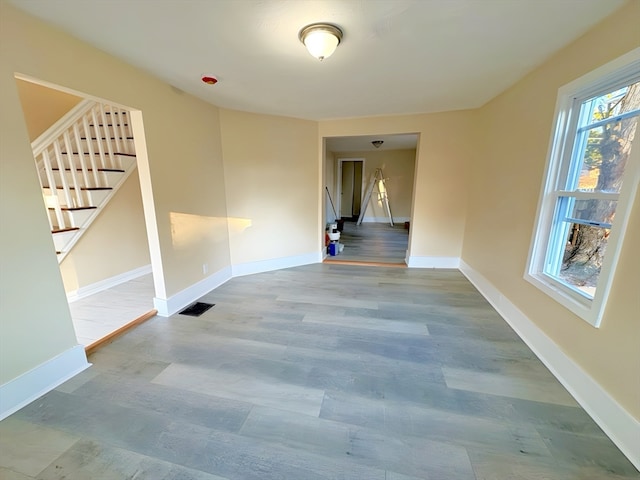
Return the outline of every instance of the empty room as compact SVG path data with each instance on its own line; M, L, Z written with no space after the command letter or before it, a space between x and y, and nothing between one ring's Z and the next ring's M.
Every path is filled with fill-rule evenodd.
M195 1L0 0L0 211L3 227L0 273L0 479L119 479L616 480L640 478L640 193L640 149L634 139L640 112L640 2L636 0L227 0ZM112 292L85 310L116 331L89 339L75 317L81 303ZM352 243L372 230L382 233L376 248ZM132 295L143 296L144 315L126 309ZM342 239L330 240L334 223L346 227ZM111 321L122 310L130 317L121 328ZM390 232L402 235L402 242L384 243Z

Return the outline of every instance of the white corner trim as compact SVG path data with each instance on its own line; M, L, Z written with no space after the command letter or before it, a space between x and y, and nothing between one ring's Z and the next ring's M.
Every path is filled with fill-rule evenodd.
M496 310L592 418L633 464L640 470L640 452L637 447L640 436L640 423L608 394L603 388L576 363L562 351L558 345L541 330L483 276L461 260L459 269Z
M313 252L295 256L278 258L240 264L232 266L232 276L235 277L271 271L322 262L323 259L322 252Z
M92 365L87 362L84 346L76 345L21 375L0 386L0 421L63 383Z
M224 268L183 290L167 299L154 297L154 308L158 311L157 316L168 317L176 313L188 305L194 302L207 293L228 281L231 277L231 267L224 267Z
M152 273L152 268L150 264L114 276L88 285L67 293L67 301L71 303L86 297L100 292L107 289L132 280L147 274Z
M421 256L407 256L406 261L409 268L423 268L446 269L454 268L455 269L459 268L460 264L460 257L443 257Z

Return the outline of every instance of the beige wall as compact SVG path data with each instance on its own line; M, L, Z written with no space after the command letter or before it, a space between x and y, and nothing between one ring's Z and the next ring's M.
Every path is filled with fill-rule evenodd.
M22 110L12 69L5 64L4 58L0 57L0 162L0 218L4 231L0 238L0 334L0 385L67 350L77 343L72 325L46 215L30 146L30 140L22 116ZM4 24L5 14L0 12L0 35L6 31ZM1 42L5 51L8 40L3 38Z
M471 176L467 222L462 259L492 283L636 418L640 418L640 384L638 373L640 366L640 303L638 294L640 286L640 258L637 248L640 243L640 205L636 199L626 240L601 328L594 328L571 313L523 279L545 164L558 88L640 45L638 22L640 15L640 2L633 2L560 52L538 69L480 110L478 126L482 146L469 164Z
M386 116L327 121L320 122L319 127L321 137L415 133L419 134L413 192L414 196L409 250L411 256L424 257L457 257L461 256L467 202L466 197L467 163L474 157L475 143L469 140L473 134L475 111L459 111L433 114L398 116Z
M137 168L132 173L73 248L60 265L64 286L67 293L92 284L150 264L150 259Z
M415 168L416 150L403 150L369 151L357 152L334 152L335 159L363 158L365 167L363 192L364 196L376 169L382 167L391 211L394 218L403 217L410 217L413 194L413 188ZM366 211L365 218L374 217L385 222L388 217L384 207L377 198L378 188L374 188L372 198Z
M37 137L46 131L49 127L80 102L83 98L19 79L16 81L25 120L30 141L34 141Z
M331 198L330 202L325 190L322 191L325 199L325 213L324 217L327 224L331 224L337 220L337 209L335 214L333 210L338 208L337 202L336 177L336 161L333 153L325 149L324 156L324 182L322 186L323 190L326 186L329 191ZM331 202L333 203L333 209L331 203Z
M178 91L170 86L19 11L5 2L0 2L0 94L2 107L0 115L0 167L0 218L3 225L13 226L11 235L2 235L0 246L2 252L0 286L0 385L65 351L76 344L62 282L44 210L26 128L21 120L22 114L14 72L45 81L69 91L96 97L141 110L144 121L150 175L153 187L153 203L149 208L155 212L158 226L159 254L166 286L166 296L170 296L192 285L204 277L202 266L206 262L211 273L230 265L225 192L217 108Z
M319 224L320 172L317 166L318 158L317 123L298 119L241 112L221 109L221 126L228 214L230 223L231 259L233 265L320 252L322 238Z

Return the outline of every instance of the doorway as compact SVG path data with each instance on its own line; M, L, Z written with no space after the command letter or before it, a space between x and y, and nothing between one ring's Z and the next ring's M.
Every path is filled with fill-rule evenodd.
M414 197L414 183L419 135L414 133L323 138L324 178L329 198L336 198L335 208L326 207L324 217L328 226L334 222L332 215L335 210L335 218L343 220L338 254L328 256L326 261L331 262L406 266L406 260L408 256L410 228ZM384 181L373 183L376 170L382 172ZM385 199L389 201L393 222L391 226L389 212L386 208ZM363 202L371 187L372 194L366 206Z
M361 158L357 159L338 159L338 209L339 215L342 220L353 221L357 220L361 212L364 174L364 159Z
M52 205L59 204L65 212L92 211L101 208L101 213L96 216L86 234L77 241L66 257L60 257L59 266L77 340L88 352L103 340L155 314L153 303L154 285L151 256L153 236L149 234L144 203L149 201L142 192L146 169L139 168L141 159L146 161L146 153L138 151L138 146L144 135L141 116L131 109L16 73L16 81L24 119L30 139L46 145L66 130L61 121L70 117L66 114L89 100L127 110L124 114L113 114L110 109L111 118L129 118L122 124L131 126L135 134L129 133L116 122L99 122L102 129L83 130L69 122L74 129L72 133L63 133L70 138L63 146L70 153L66 170L74 171L67 166L80 161L81 153L100 150L98 144L110 137L119 139L122 149L112 154L133 158L133 168L110 169L91 164L86 171L94 182L109 176L122 179L115 186L99 187L93 183L80 187L85 191L113 190L117 192L108 203L100 200L100 196L88 197L94 206L70 206L69 201L59 198L49 186L53 181L60 190L63 174L48 177L42 191L49 203L43 205L53 222L61 221L52 212ZM75 222L69 230L77 230L87 222L86 216L64 218L64 223ZM52 223L52 235L64 231ZM127 149L135 141L136 153ZM106 126L112 127L111 134L107 134ZM33 163L40 172L42 165ZM52 250L52 254L60 255L60 251ZM54 170L63 170L56 164Z

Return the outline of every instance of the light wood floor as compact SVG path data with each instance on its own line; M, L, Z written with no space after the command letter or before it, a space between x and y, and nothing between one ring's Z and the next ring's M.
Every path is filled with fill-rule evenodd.
M153 309L154 286L152 274L148 274L73 302L69 303L73 323L78 343L86 347L120 328Z
M339 255L326 257L329 261L346 262L397 263L404 264L408 245L408 230L404 228L404 224L396 225L392 227L387 223L364 223L359 226L354 222L344 222L344 227L341 234L340 243L344 245L344 249Z
M217 305L200 317L155 317L90 356L92 367L0 423L0 478L11 480L39 479L160 480L339 480L604 480L640 478L637 471L459 271L318 264L235 278L201 298Z

